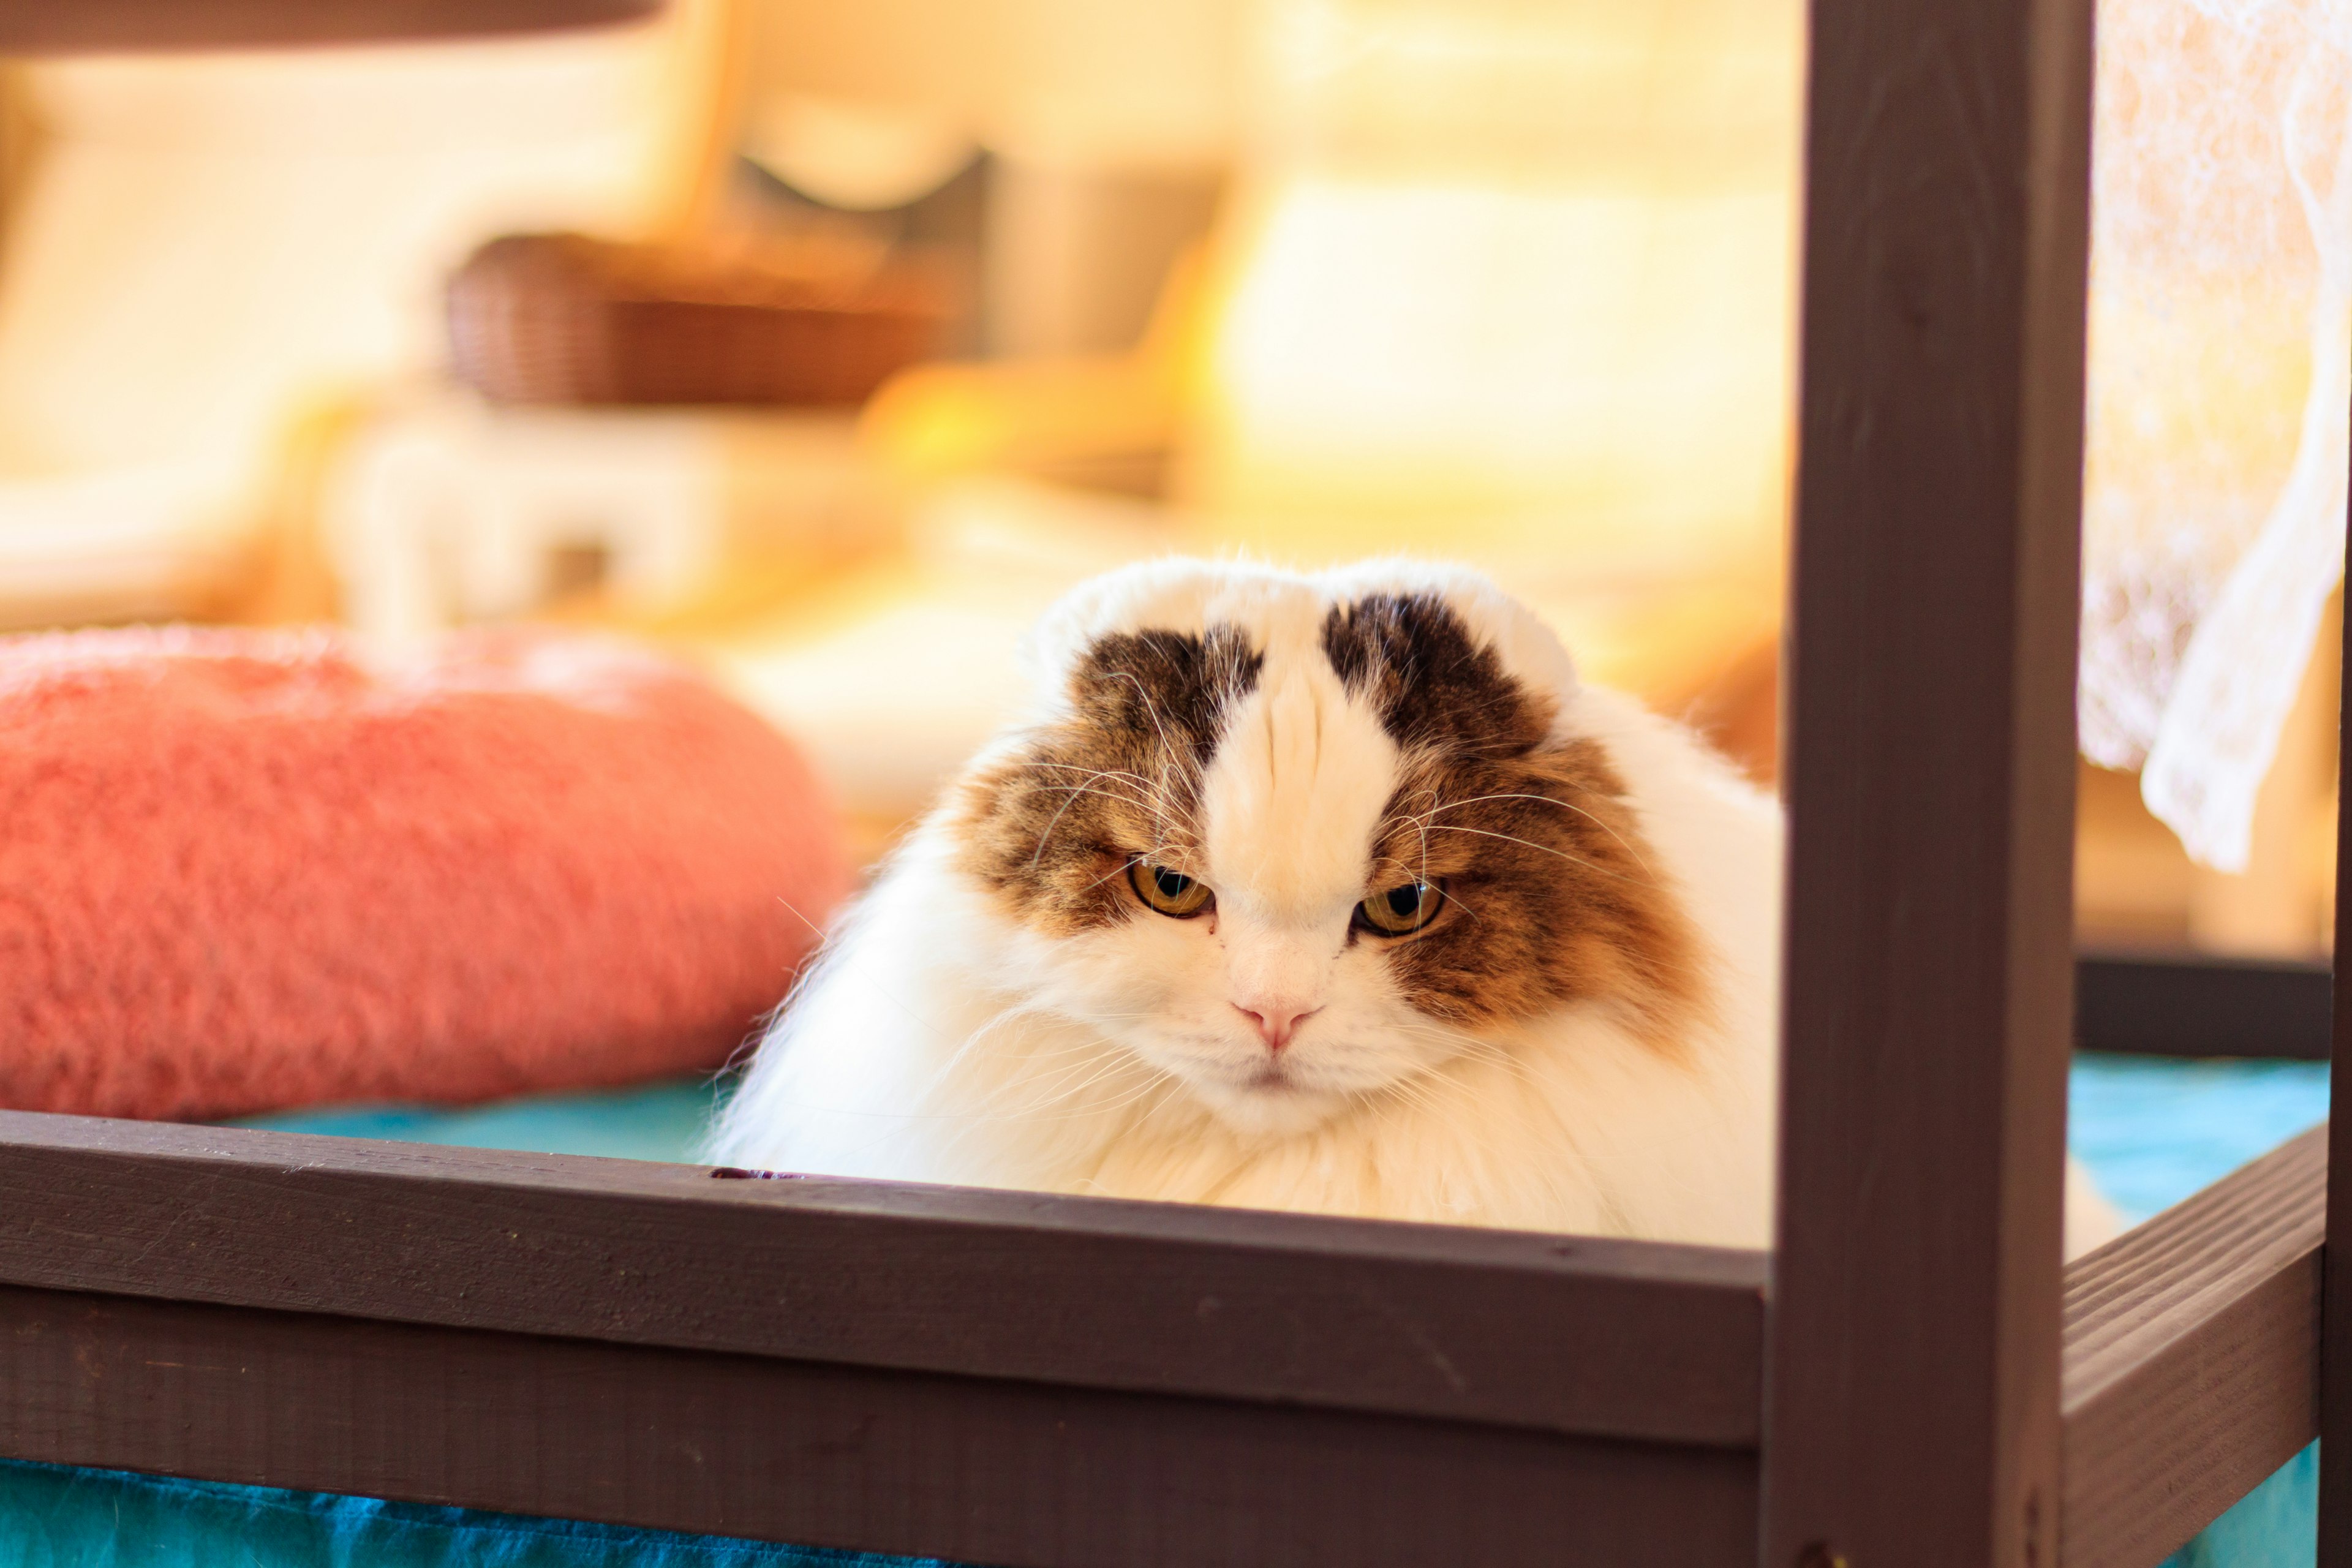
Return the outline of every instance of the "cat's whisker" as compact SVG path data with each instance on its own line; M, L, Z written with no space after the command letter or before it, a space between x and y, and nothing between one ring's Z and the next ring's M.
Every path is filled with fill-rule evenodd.
M1541 853L1549 854L1601 876L1622 881L1635 880L1624 875L1551 847L1491 830L1439 824L1432 826L1431 831L1456 833L1487 837L1515 844Z
M1061 775L1076 775L1083 783L1123 784L1131 787L1145 799L1164 788L1164 783L1131 770L1055 761L1040 760L1014 764L1015 771L1027 771Z
M1094 767L1083 764L1046 760L1034 760L1011 764L1008 771L1047 773L1058 774L1079 774L1082 784L1108 784L1129 785L1138 792L1138 798L1147 800L1163 786L1158 782L1129 770ZM1060 787L1056 785L1040 785L1037 787Z
M1158 783L1130 770L1113 768L1104 768L1049 759L1026 759L1009 764L1015 771L1026 770L1083 773L1092 780L1108 779L1134 784L1148 793L1159 786Z
M1769 1038L1769 807L1721 788L1719 765L1616 697L1568 681L1528 612L1402 567L1328 578L1180 564L1143 568L1042 634L1053 713L1000 737L885 870L873 896L780 1018L736 1099L729 1150L795 1169L1501 1225L1622 1231L1752 1245L1769 1184L1769 1098L1754 1089ZM1419 880L1461 906L1418 947L1342 937L1347 905ZM1228 1004L1238 982L1328 1006L1266 1082L1268 1058ZM1188 923L1154 918L1143 865L1200 880L1233 917ZM1658 1047L1683 1029L1709 1031L1686 1059Z
M1070 795L1047 826L1034 850L1029 868L1034 870L1055 833L1079 795L1089 795L1150 814L1160 830L1161 848L1167 847L1171 821L1199 836L1195 806L1163 781L1155 783L1126 770L1086 769L1077 764L1055 763L1029 764L1087 775L1079 783L1039 784L1040 790L1067 792ZM1132 794L1096 787L1103 782L1131 786Z
M1395 1081L1382 1091L1387 1100L1382 1117L1383 1122L1392 1122L1412 1112L1434 1120L1442 1130L1457 1142L1475 1145L1481 1141L1475 1128L1465 1129L1459 1120L1469 1109L1450 1097L1442 1096L1425 1074Z
M1092 795L1121 805L1142 806L1145 803L1136 801L1092 785L1081 784L1038 786L1042 793L1063 793L1073 795ZM1058 814L1055 822L1057 826L1059 819Z
M1055 1076L1043 1079L1045 1087L1055 1092L1050 1103L1059 1103L1063 1099L1076 1095L1103 1078L1118 1071L1145 1065L1131 1054L1106 1046L1099 1047L1099 1055L1094 1059L1078 1061L1055 1069ZM1079 1081L1071 1084L1066 1081L1074 1074L1085 1074Z
M1434 813L1441 797L1433 787L1424 785L1404 796L1402 800L1412 800L1426 797L1430 801L1432 809L1428 812L1415 812L1393 808L1384 818L1381 825L1383 830L1401 823L1418 826Z
M1113 1053L1106 1051L1042 1065L1043 1070L1022 1080L1024 1088L1046 1091L1055 1103L1130 1065Z
M1083 891L1090 893L1108 883L1128 875L1138 866L1147 863L1150 855L1130 857L1102 876L1087 884Z
M1008 1027L1031 1015L1028 1008L1008 1008L992 1016L957 1042L922 1086L919 1091L927 1096L938 1090L951 1079L958 1069L989 1037L1001 1028Z
M1525 1063L1475 1037L1441 1031L1416 1031L1406 1026L1398 1026L1395 1031L1406 1037L1431 1040L1455 1047L1456 1057L1433 1064L1425 1070L1425 1075L1433 1078L1444 1078L1444 1070L1454 1060L1462 1059L1494 1067L1523 1084L1532 1085L1539 1081Z
M1572 802L1549 795L1528 793L1496 793L1446 803L1433 809L1432 816L1483 803L1517 800L1554 805L1586 817L1610 834L1647 873L1651 870L1638 850L1617 828L1597 814Z
M1134 686L1158 734L1163 756L1172 764L1181 754L1169 735L1166 725L1150 691L1139 678L1131 671L1122 669L1113 672Z
M1061 821L1079 798L1076 794L1071 794L1040 834L1029 862L1029 869L1034 872L1041 862L1044 849L1050 842Z
M1174 1091L1181 1088L1181 1081L1169 1075L1162 1074L1151 1080L1142 1083L1126 1096L1094 1109L1089 1114L1110 1117L1131 1110L1156 1096L1160 1098L1131 1121L1139 1121L1147 1118Z
M1182 795L1165 781L1145 781L1138 779L1132 786L1137 792L1133 796L1107 796L1150 814L1163 837L1172 818L1187 828L1198 831L1192 806ZM1129 778L1124 775L1111 778L1112 783L1126 784Z
M806 963L782 1001L770 1016L781 1016L821 976L836 969L843 973L860 977L869 991L934 1038L944 1042L953 1032L919 1012L887 988L873 984L870 973L862 973L849 963L849 952L826 942L827 933L789 900L779 895L777 901L818 936L821 944L815 958Z
M1047 1122L1115 1114L1160 1086L1160 1079L1168 1076L1148 1068L1153 1076L1106 1102L1092 1102L1064 1112L1056 1110L1081 1096L1099 1077L1054 1094L1042 1102L1024 1108L1014 1121ZM1117 1067L1141 1066L1145 1064L1113 1064Z
M1374 861L1375 885L1380 885L1378 874L1382 867L1392 868L1397 875L1428 884L1444 881L1444 877L1432 875L1426 856L1426 841L1424 837L1424 857L1420 867L1416 868L1392 857L1383 857ZM1447 901L1459 905L1470 918L1480 918L1476 907L1448 886L1443 892Z
M1120 804L1142 806L1146 803L1126 800L1082 786L1043 786L1048 789L1066 790L1069 795L1039 836L1027 867L1033 872L1041 862L1044 850L1051 842L1054 834L1080 795L1087 794L1103 795L1104 798L1113 799ZM1164 824L1165 815L1164 811L1155 811ZM1099 880L1091 887L1102 885Z

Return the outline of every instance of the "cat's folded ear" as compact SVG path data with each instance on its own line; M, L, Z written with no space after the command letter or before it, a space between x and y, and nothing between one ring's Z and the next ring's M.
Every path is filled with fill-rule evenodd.
M1457 616L1475 642L1493 649L1507 673L1534 690L1564 703L1580 684L1572 658L1551 627L1481 571L1464 565L1398 556L1370 559L1319 574L1315 579L1336 605L1380 595L1436 595Z
M1067 696L1070 675L1105 637L1155 627L1199 635L1213 624L1237 626L1261 649L1287 626L1302 646L1312 646L1329 610L1378 595L1437 596L1460 620L1475 642L1493 649L1507 672L1529 688L1563 703L1578 685L1573 661L1551 628L1483 574L1465 566L1400 557L1377 558L1311 574L1291 572L1253 562L1169 557L1124 566L1080 584L1049 609L1024 640L1020 658L1039 718L1059 708Z
M1056 708L1066 694L1070 676L1095 646L1110 635L1151 627L1197 634L1206 630L1213 606L1224 609L1215 619L1232 619L1229 602L1256 587L1260 592L1292 576L1265 566L1167 556L1118 568L1082 582L1049 608L1024 639L1018 656L1034 703Z

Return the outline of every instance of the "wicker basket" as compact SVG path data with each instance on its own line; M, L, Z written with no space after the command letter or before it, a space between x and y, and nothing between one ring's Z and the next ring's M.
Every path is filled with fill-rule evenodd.
M936 274L908 264L829 277L781 251L615 245L572 235L509 236L484 245L450 279L446 299L454 374L495 402L541 405L749 404L841 405L861 402L888 375L934 351L948 316L948 292Z

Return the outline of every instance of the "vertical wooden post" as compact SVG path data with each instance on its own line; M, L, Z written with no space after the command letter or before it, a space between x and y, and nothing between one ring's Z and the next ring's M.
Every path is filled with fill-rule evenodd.
M2323 1254L2320 1430L2321 1434L2318 1568L2352 1568L2352 987L2344 984L2352 952L2352 572L2347 573L2343 626L2343 675L2338 739L2338 828L2334 937L2334 977L2326 1244ZM2347 563L2352 563L2352 530L2347 530Z
M1762 1545L1765 1568L2051 1568L2057 1563L2058 1365L2063 1122L2071 1007L2071 859L2091 71L2091 0L1812 0L1799 468L1786 762L1790 816L1779 1233L1772 1283Z

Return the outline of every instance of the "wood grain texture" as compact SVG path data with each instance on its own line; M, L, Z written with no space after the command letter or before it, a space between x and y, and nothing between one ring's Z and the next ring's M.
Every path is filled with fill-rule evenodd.
M2077 1262L2066 1274L2063 1374L2063 1466L2061 1559L2067 1568L2152 1568L2306 1445L2317 1432L2321 1246L2325 1228L2327 1131L2315 1128Z
M706 1168L0 1112L0 1282L1114 1389L1252 1399L1735 1447L1755 1444L1760 1396L1763 1259L1754 1253L997 1192L825 1180L713 1180Z
M27 54L352 43L509 34L600 26L642 18L658 13L664 0L0 0L0 53Z
M1591 1564L1597 1568L1728 1568L1751 1562L1756 1482L1753 1454L1590 1441L1533 1432L1270 1406L1090 1392L709 1353L0 1287L0 1455L913 1553L1032 1568L1382 1568Z
M2061 1184L2067 1047L2072 1026L2071 857L2090 86L2090 0L1812 0L1800 428L1784 779L1790 811L1780 1221L1769 1330L1762 1561L1770 1568L1841 1560L1860 1568L2017 1568L2056 1561Z

